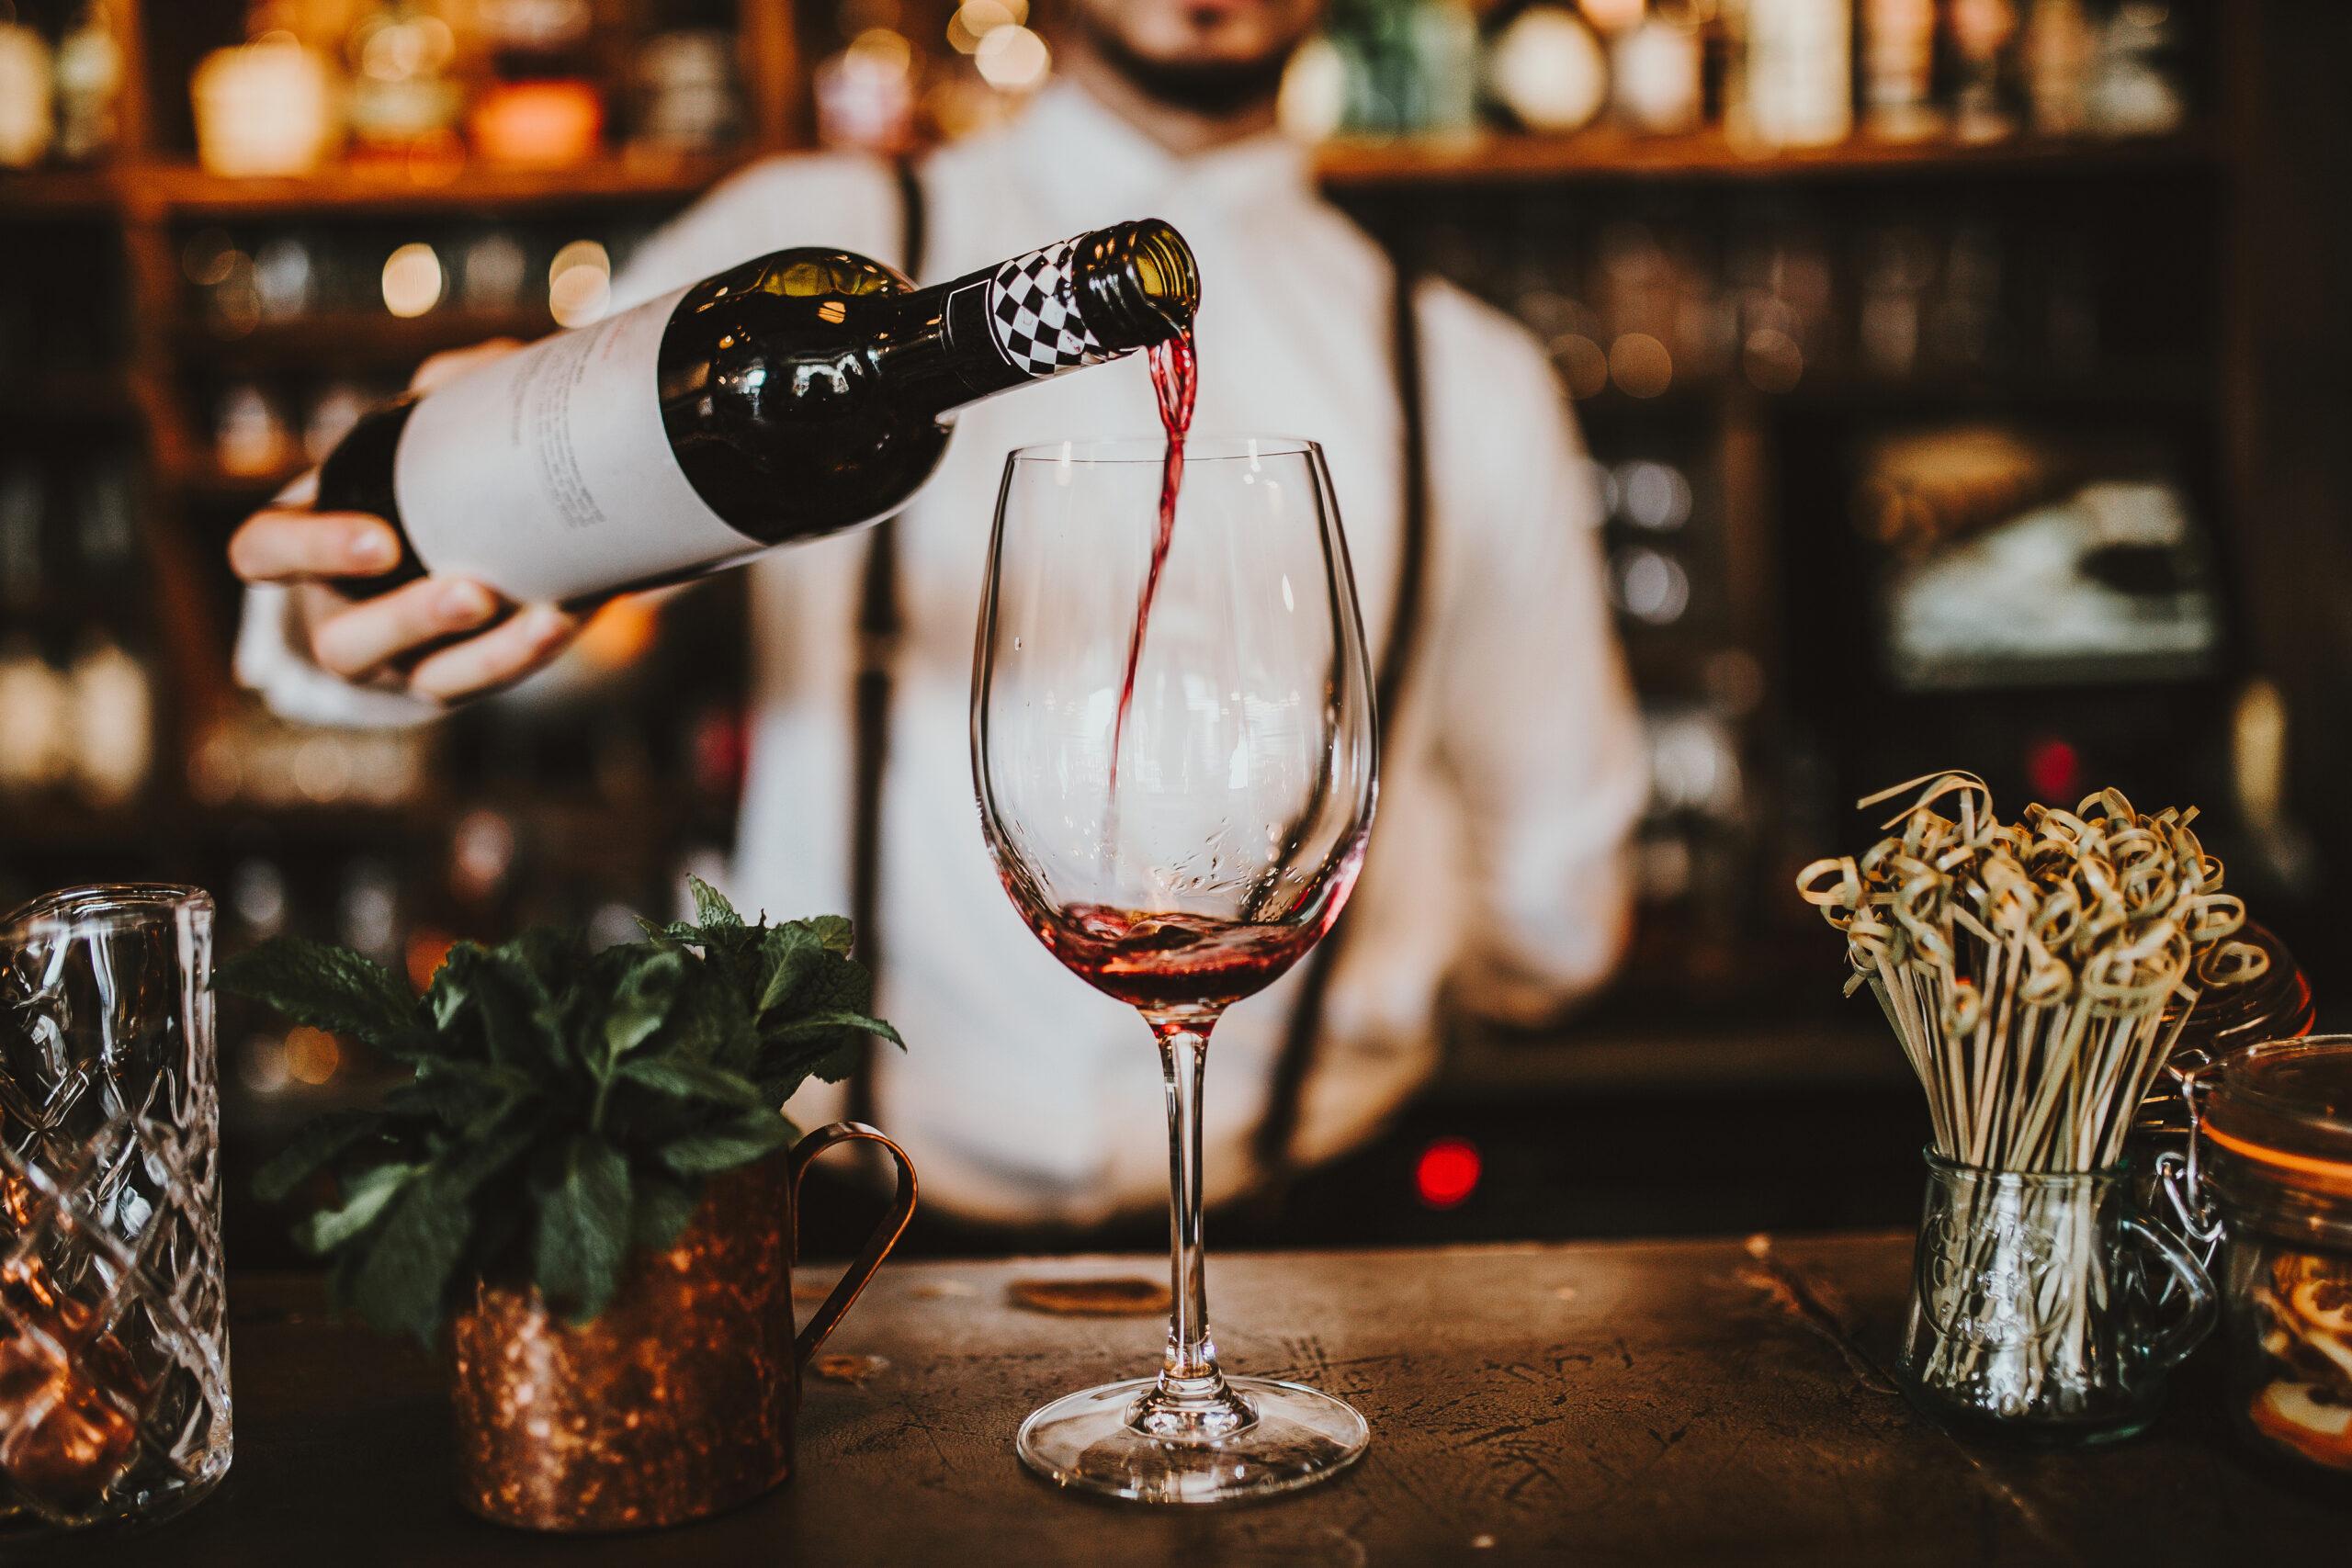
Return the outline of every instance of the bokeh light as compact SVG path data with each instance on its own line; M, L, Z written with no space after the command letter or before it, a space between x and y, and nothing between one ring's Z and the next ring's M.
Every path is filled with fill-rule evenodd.
M445 276L439 257L432 245L419 242L401 245L389 256L382 268L381 291L386 309L395 317L410 319L423 316L435 309L444 296Z

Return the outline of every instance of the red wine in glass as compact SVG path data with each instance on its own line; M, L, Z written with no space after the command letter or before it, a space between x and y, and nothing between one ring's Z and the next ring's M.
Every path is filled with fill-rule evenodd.
M1115 795L1125 727L1132 703L1142 649L1170 544L1184 466L1184 445L1192 423L1197 392L1197 360L1193 333L1188 330L1149 346L1146 352L1162 426L1166 435L1156 533L1146 580L1138 599L1114 720L1109 777L1111 790Z
M1255 923L1182 914L1149 914L1084 904L1065 905L1057 909L1033 908L1015 893L1035 932L1066 966L1100 990L1147 1013L1216 1012L1260 991L1289 969L1323 934L1322 923Z

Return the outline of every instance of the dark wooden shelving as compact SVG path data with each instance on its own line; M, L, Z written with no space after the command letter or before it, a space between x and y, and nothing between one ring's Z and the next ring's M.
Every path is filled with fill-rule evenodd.
M141 408L133 388L122 375L108 370L40 368L20 378L12 375L0 384L0 417L13 425L55 426L128 422L140 417Z
M57 168L0 173L0 220L15 218L35 219L111 216L119 205L121 187L115 169Z
M299 177L236 177L215 175L187 162L126 159L102 168L40 170L0 175L0 214L106 216L119 210L149 217L253 217L435 213L507 213L631 202L676 203L690 199L737 165L739 160L723 157L686 157L615 151L594 164L558 170L507 168L481 164L423 165L346 164Z
M594 164L559 170L514 169L476 164L413 171L400 164L346 164L299 178L233 178L212 175L190 164L155 164L137 171L131 185L171 213L221 217L319 216L364 213L462 212L500 213L631 202L683 202L697 195L735 165L736 160L719 157L656 156L617 150Z
M1316 156L1319 178L1333 188L1619 179L1770 180L1841 176L2037 175L2097 177L2129 170L2196 169L2216 163L2217 151L2206 136L2188 134L2111 141L2025 136L1976 143L1941 138L1898 141L1858 136L1824 147L1762 150L1744 146L1717 130L1679 136L1639 137L1612 129L1598 129L1565 137L1498 133L1438 140L1344 141L1328 144Z
M1908 376L1875 375L1845 367L1807 366L1793 387L1770 391L1753 386L1738 374L1678 375L1662 392L1638 397L1612 384L1576 400L1580 409L1605 416L1616 411L1679 410L1712 414L1725 399L1746 400L1762 410L1840 408L1849 405L1928 410L1981 406L2070 408L2094 404L2143 408L2201 407L2212 395L2211 385L2193 361L2104 367L2093 375L1988 373L1966 375L1932 371Z
M226 468L198 457L184 463L158 465L157 480L192 501L252 507L269 498L310 467L306 461L266 473L240 473Z
M1490 132L1453 139L1337 140L1316 152L1317 175L1333 187L1640 177L1764 180L1848 175L2029 175L2096 177L2121 171L2200 168L2219 156L2209 137L2195 133L2115 140L2024 136L1978 143L1939 138L1897 141L1860 136L1816 148L1755 149L1715 131L1642 138L1608 128L1565 136ZM457 164L344 164L304 176L244 178L213 175L188 162L128 159L104 168L42 170L0 175L0 212L104 214L119 207L164 215L259 217L543 210L571 206L689 200L741 164L741 157L666 155L616 150L594 164L555 170Z
M329 311L264 322L239 333L212 322L194 321L179 329L178 341L183 353L215 365L239 369L377 368L412 365L431 354L500 337L533 339L553 331L556 324L543 306L490 310L458 307L435 310L413 318L399 318L381 310Z

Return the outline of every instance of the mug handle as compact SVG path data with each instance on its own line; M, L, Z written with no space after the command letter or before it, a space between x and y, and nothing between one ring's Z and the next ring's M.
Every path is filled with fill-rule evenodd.
M2165 1230L2127 1215L2120 1223L2124 1231L2167 1267L2188 1302L2187 1309L2173 1325L2160 1332L2147 1348L2151 1358L2167 1369L2178 1363L2212 1330L2218 1318L2218 1296L2208 1273L2193 1254ZM2155 1302L2164 1299L2143 1288L2143 1292Z
M917 1202L917 1177L908 1156L894 1141L868 1124L839 1121L805 1135L792 1149L787 1165L793 1197L793 1254L797 1263L799 1190L803 1178L818 1155L844 1143L865 1139L882 1145L897 1165L897 1190L889 1208L870 1235L862 1251L798 1334L796 1342L796 1359L802 1368L845 1314L906 1228Z

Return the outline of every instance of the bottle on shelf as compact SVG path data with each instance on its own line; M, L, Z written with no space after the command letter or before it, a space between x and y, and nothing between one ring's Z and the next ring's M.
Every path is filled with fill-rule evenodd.
M2082 0L2033 0L2023 45L2033 127L2041 134L2059 136L2079 134L2088 127L2088 76L2096 39Z
M454 163L464 155L455 130L463 107L462 87L450 71L458 47L454 31L436 11L413 0L381 0L364 8L350 30L345 51L352 79L345 107L356 156L365 159L396 159L413 166L437 157Z
M1611 75L1608 55L1593 27L1573 8L1542 3L1523 10L1499 32L1488 51L1486 65L1487 83L1495 98L1525 128L1541 133L1562 134L1582 130L1597 118L1609 100Z
M2018 29L2018 18L2012 0L1953 0L1949 17L1960 77L1955 105L1954 130L1964 142L2000 140L2015 132L2012 45Z
M0 17L0 167L28 168L38 164L48 152L54 138L52 98L52 54L45 39L35 28Z
M476 96L467 113L467 132L474 151L489 162L514 167L557 169L580 166L595 159L605 133L605 107L588 56L594 19L589 0L484 0L476 14L492 62L493 80Z
M38 470L21 462L0 472L0 797L44 795L68 780L72 765L69 688L36 631L49 608L51 586L46 570L48 491Z
M55 59L57 133L54 150L59 157L70 163L92 163L114 152L119 133L118 106L124 77L122 52L104 0L85 0L74 25L60 40Z
M1748 0L1725 14L1736 28L1726 107L1727 129L1736 141L1769 149L1821 146L1845 140L1852 127L1851 0Z
M473 577L520 601L571 602L717 570L763 550L874 521L902 507L935 468L951 433L942 417L957 407L1028 382L1138 350L1188 330L1200 288L1192 251L1166 223L1143 220L1096 231L922 290L891 268L849 253L796 249L759 258L586 327L558 334L432 391L368 414L322 468L319 506L381 514L401 531L406 549L396 572L352 584L358 592L377 592L428 571Z
M85 804L97 810L119 808L136 798L146 786L154 762L155 682L150 664L140 655L140 618L130 604L119 604L112 615L92 617L79 634L74 660L66 674L74 778L77 793ZM120 586L134 579L137 546L129 479L119 466L95 468L78 491L75 535L81 570L86 581Z
M1942 117L1933 104L1937 6L1934 0L1865 0L1862 15L1863 90L1866 127L1872 135L1889 141L1915 141L1932 136L1944 128Z
M1705 113L1704 43L1700 17L1694 7L1684 13L1652 12L1611 39L1610 69L1611 99L1617 118L1630 129L1641 134L1669 135L1699 130Z

